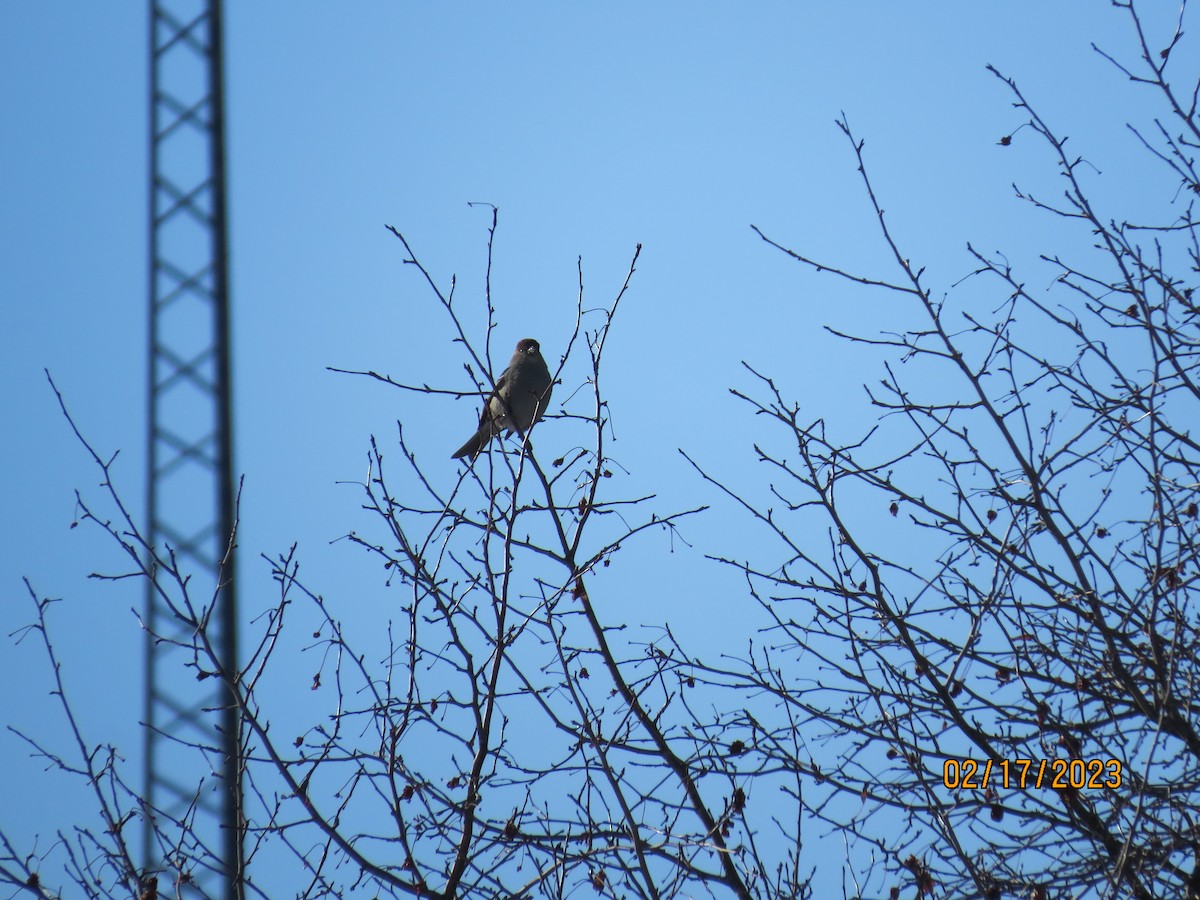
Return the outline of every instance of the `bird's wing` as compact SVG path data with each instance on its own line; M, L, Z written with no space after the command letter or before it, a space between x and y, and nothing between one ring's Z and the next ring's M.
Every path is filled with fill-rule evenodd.
M500 397L508 379L510 370L507 366L496 380L494 389L486 398L481 411L480 418L480 428L490 424L495 417L492 410L492 400Z

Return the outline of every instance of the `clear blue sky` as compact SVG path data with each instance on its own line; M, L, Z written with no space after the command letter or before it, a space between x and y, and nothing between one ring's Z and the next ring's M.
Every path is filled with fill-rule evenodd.
M447 322L383 225L400 227L439 280L457 272L460 293L482 335L481 281L488 216L469 200L500 206L494 283L501 357L519 337L536 336L553 362L571 330L579 255L592 302L612 299L638 242L645 250L612 338L607 385L627 494L658 492L661 512L717 500L677 457L678 446L732 478L750 465L754 423L727 388L749 386L741 359L772 375L810 411L855 422L865 373L819 326L878 327L889 320L885 299L811 276L754 237L751 222L783 242L845 266L887 272L847 144L832 123L842 109L866 144L876 183L898 233L942 289L970 271L965 242L1031 260L1049 225L1012 199L1012 181L1056 192L1048 156L1030 140L1004 149L996 141L1022 121L985 63L1014 76L1041 112L1097 166L1099 189L1121 195L1135 142L1122 123L1139 115L1138 95L1088 47L1093 40L1118 55L1132 51L1123 15L1106 4L997 3L486 3L228 4L226 26L237 470L246 475L241 542L247 616L273 598L267 567L256 559L298 542L309 583L333 599L351 627L368 628L386 614L377 575L338 536L364 523L351 482L364 474L368 434L391 440L398 417L432 471L454 476L449 454L468 435L475 411L463 403L408 396L324 368L376 369L401 379L467 387ZM58 412L42 370L50 369L83 430L103 454L121 450L115 474L128 504L143 509L146 384L147 29L145 4L6 4L0 14L0 297L5 314L0 365L4 515L0 528L0 718L66 749L37 643L9 636L34 616L20 579L28 575L40 595L65 598L52 615L71 695L82 705L88 740L117 742L135 773L140 757L140 587L86 580L88 572L122 570L125 562L92 528L72 529L75 487L98 499L97 476ZM703 552L737 553L742 536L715 514L684 531L694 551L652 536L611 584L674 584L647 601L613 588L613 620L674 623L701 646L721 646L740 586L701 558ZM9 731L0 731L2 827L27 842L91 811L85 789L45 770ZM579 367L566 372L567 392L584 377Z

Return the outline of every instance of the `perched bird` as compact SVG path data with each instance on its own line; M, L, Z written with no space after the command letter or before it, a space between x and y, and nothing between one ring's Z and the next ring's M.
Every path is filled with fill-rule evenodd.
M548 367L540 352L540 345L535 339L526 338L519 341L508 366L496 381L495 390L485 402L477 432L451 456L456 459L470 455L472 459L484 449L492 438L503 430L525 432L537 421L541 419L550 401L553 383Z

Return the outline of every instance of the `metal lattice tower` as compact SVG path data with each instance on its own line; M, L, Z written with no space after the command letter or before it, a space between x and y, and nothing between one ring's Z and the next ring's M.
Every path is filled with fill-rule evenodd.
M148 505L150 542L161 552L166 545L175 552L180 570L190 576L189 594L195 602L210 598L221 583L211 631L225 665L237 665L235 568L229 546L234 517L221 24L220 0L150 0L150 269ZM198 680L188 652L150 634L191 642L150 584L146 597L145 798L172 819L183 818L196 799L196 784L204 780L194 815L195 835L220 861L221 868L191 872L206 895L239 897L242 862L240 765L238 757L239 718L219 678ZM164 852L146 827L144 866L159 868ZM180 743L207 747L211 771L197 764L197 752Z

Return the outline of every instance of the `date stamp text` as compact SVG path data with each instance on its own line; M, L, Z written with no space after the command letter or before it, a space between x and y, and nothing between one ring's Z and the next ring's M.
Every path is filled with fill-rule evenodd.
M1087 790L1114 789L1122 787L1122 762L1115 759L1023 759L978 761L971 759L947 758L943 764L943 784L947 789L984 790L991 787L1023 789L1038 788Z

